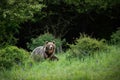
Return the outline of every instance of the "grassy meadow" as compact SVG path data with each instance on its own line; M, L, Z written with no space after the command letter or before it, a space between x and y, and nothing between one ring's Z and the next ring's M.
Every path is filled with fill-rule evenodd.
M15 66L10 70L4 70L0 72L0 80L120 80L120 48L119 48L115 46L111 46L109 51L102 51L98 52L93 56L88 56L84 58L80 59L73 58L71 59L66 59L67 54L68 55L67 51L66 53L62 53L56 56L60 57L59 58L59 61L47 61L36 63L35 63L32 65L31 65L26 62L27 63L23 66Z

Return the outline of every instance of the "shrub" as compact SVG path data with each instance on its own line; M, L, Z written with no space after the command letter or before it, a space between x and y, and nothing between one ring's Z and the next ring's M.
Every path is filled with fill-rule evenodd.
M117 45L115 44L120 45L120 28L118 28L118 30L116 32L112 33L111 38L112 45L113 44Z
M13 65L18 64L23 64L28 57L28 52L22 49L20 49L15 46L8 46L0 50L0 69L5 69L3 68L8 69L10 69Z
M81 58L81 57L94 54L96 51L107 50L108 48L107 44L105 44L105 40L98 40L90 37L84 34L82 34L81 33L80 38L77 39L75 43L76 44L71 44L70 47L71 48L70 51L70 56L73 57L77 57Z
M57 47L57 52L59 52L62 45L65 42L65 40L61 40L62 39L56 38L52 34L46 33L37 37L37 38L32 38L30 43L27 43L27 47L28 49L33 50L35 48L39 46L43 46L45 42L45 41L55 41L56 47ZM59 50L59 51L58 51Z

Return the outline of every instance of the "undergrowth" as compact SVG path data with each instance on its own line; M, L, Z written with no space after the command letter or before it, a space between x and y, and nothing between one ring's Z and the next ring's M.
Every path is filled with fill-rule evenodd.
M119 50L120 48L114 47L116 46L111 46L111 47L110 51L102 51L98 52L93 56L88 56L84 58L81 58L80 60L76 58L73 58L69 60L67 59L66 58L67 53L62 53L56 56L59 56L59 61L46 61L39 63L35 63L31 65L27 63L23 66L16 66L11 69L13 70L5 70L1 72L0 73L0 79L3 80L119 80L120 78L120 71L119 73L120 67L120 52Z

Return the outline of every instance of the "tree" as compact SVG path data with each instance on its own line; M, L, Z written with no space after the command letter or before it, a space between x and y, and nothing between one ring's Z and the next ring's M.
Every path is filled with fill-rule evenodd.
M117 9L116 7L120 2L119 0L113 0L115 1L109 0L44 0L40 2L42 3L41 4L45 5L45 7L43 7L40 13L35 13L33 18L34 18L35 21L34 22L30 21L26 21L26 22L22 24L21 35L21 39L19 44L23 43L24 41L24 44L29 40L34 37L34 38L40 35L41 34L48 32L53 34L55 37L60 38L68 38L68 40L73 40L78 36L80 32L84 32L90 34L91 36L91 34L95 36L104 38L109 37L110 33L111 32L112 32L114 26L110 25L114 23L112 20L112 18L117 18L118 20L119 12L119 6ZM116 9L116 13L115 13L111 10L113 10ZM23 33L25 33L24 35L23 37ZM117 16L115 15L118 14ZM112 14L114 13L114 15ZM29 24L29 28L28 26ZM25 29L27 30L24 30ZM102 32L104 33L101 33Z
M116 22L119 27L119 22L118 22L120 18L119 19L120 10L119 12L120 7L120 5L119 7L120 1L118 0L72 0L2 0L0 4L0 27L2 31L0 33L0 44L4 45L5 43L15 44L16 40L17 42L20 46L22 45L26 46L25 44L32 38L34 38L40 35L41 34L48 32L53 34L56 38L60 38L62 39L67 37L71 37L67 40L73 40L73 38L75 39L79 34L80 32L84 32L90 34L92 34L98 37L102 36L104 38L109 36L110 32L112 32L113 28L115 29L116 27ZM17 41L17 37L18 39L20 41ZM20 32L19 34L18 36L18 32Z
M32 20L32 19L34 15L34 13L39 12L40 12L42 7L44 7L44 5L39 3L43 0L2 0L0 3L0 30L1 28L0 35L0 46L2 46L8 44L15 44L17 39L15 37L16 34L18 34L20 26L19 28L19 24L28 20Z
M44 29L47 33L47 31L52 33L53 34L57 37L60 37L61 38L65 36L69 31L70 30L72 30L76 24L77 23L73 23L75 19L79 17L80 16L84 16L85 14L86 19L89 19L90 19L92 23L93 21L94 23L95 19L91 14L91 12L94 12L99 15L100 14L104 12L109 8L113 8L111 7L120 3L120 1L118 0L107 0L109 1L103 0L44 0L43 3L43 4L47 6L41 10L45 14L41 15L45 17L39 21L40 23L44 25ZM83 31L86 31L85 27L81 27ZM108 12L107 14L104 15L109 16ZM89 20L85 20L87 21Z

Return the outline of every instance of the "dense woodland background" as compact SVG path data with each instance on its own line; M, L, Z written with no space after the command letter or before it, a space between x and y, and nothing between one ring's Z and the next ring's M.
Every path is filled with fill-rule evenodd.
M30 42L31 38L33 38L37 37L42 34L46 33L50 33L54 35L56 38L65 39L69 43L73 43L75 39L79 36L80 33L86 33L94 37L99 38L104 38L109 40L112 33L117 30L118 27L120 27L120 0L1 0L0 3L0 46L6 45L8 44L12 45L16 45L23 48L27 49L26 44L28 42Z
M0 0L0 79L3 80L120 80L120 0ZM40 62L34 61L31 57L31 51L37 47L41 45L45 44L45 41L51 41L54 40L56 45L56 50L54 55L58 57L60 61L50 61L49 58L45 59L41 55ZM35 51L38 52L45 52L43 51Z

